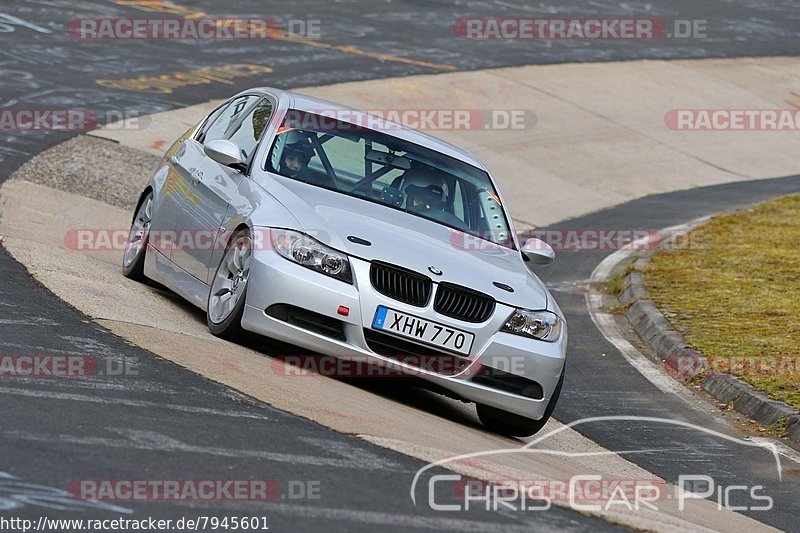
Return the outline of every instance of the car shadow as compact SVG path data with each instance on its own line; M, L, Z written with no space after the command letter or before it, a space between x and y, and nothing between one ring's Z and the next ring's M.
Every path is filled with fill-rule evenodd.
M355 377L323 376L390 400L469 427L485 431L470 403L459 399L451 393L415 376L403 375L378 376L383 368L372 364L376 372L362 372L366 375L375 374L375 377ZM325 357L324 354L310 352L300 347L254 334L247 334L235 343L258 352L274 360L283 361L290 357ZM201 324L206 326L206 313L166 287L152 281L148 284L154 292L166 298ZM322 375L312 368L307 371Z

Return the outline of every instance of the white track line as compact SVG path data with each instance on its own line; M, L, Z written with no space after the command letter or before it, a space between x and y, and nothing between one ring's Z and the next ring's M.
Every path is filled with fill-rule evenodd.
M661 391L670 394L674 394L686 400L686 389L680 384L663 372L661 368L645 356L624 337L617 326L614 315L600 312L602 295L590 293L586 293L586 301L590 316L596 327L609 342L614 345L626 360L649 381Z
M644 355L625 338L617 325L615 316L601 311L602 307L602 295L590 291L585 294L586 303L590 317L597 328L608 341L615 346L624 358L649 381L656 387L663 392L676 395L688 402L685 387L664 373L662 369L651 360ZM613 253L602 260L593 271L590 277L590 284L606 283L609 279L611 271L621 262L632 257L638 250L642 249L651 241L649 235L635 241L628 246ZM670 236L684 232L710 217L704 217L689 223L670 227L661 231L661 235Z

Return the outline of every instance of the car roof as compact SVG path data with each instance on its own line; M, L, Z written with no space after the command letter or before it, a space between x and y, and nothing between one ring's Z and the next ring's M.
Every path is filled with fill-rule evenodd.
M443 140L425 133L409 128L397 123L348 106L295 92L266 87L260 87L244 92L251 92L256 91L274 95L279 98L286 98L289 103L288 107L300 111L318 114L323 113L329 114L341 112L346 117L352 117L352 120L341 119L344 122L351 122L357 124L378 124L383 123L387 125L388 134L403 140L437 151L488 172L486 168L474 155Z

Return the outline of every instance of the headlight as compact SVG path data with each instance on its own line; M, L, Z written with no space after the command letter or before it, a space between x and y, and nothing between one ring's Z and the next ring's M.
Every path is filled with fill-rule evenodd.
M529 337L548 342L554 342L560 337L563 321L554 313L547 311L532 311L521 309L517 309L502 328L501 331Z
M309 236L299 232L290 230L272 229L271 233L273 248L283 257L298 264L348 283L352 283L352 276L348 256L325 245Z

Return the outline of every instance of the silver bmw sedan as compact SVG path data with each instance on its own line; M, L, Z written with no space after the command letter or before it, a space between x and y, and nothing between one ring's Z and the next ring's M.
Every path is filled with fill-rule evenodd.
M154 280L206 311L209 331L231 341L248 331L342 360L366 360L370 365L420 377L439 392L477 404L478 417L487 428L503 435L530 436L542 428L556 405L564 378L567 332L562 312L532 269L555 259L552 248L536 238L520 243L502 196L485 167L470 154L436 138L362 112L316 98L269 88L257 88L240 93L218 107L171 146L138 201L123 262L124 276L141 281Z

